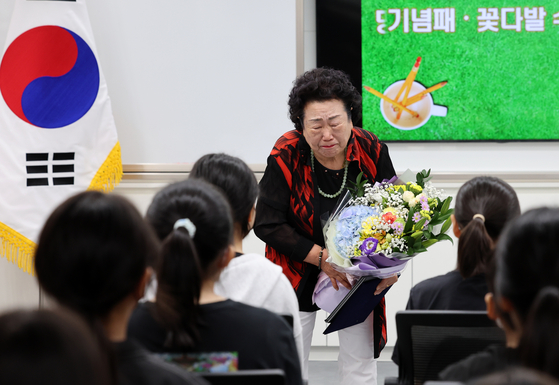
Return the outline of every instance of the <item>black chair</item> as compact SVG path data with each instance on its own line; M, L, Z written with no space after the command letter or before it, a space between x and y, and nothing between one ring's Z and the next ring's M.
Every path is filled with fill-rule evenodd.
M420 385L427 381L437 381L439 373L449 365L454 363L493 344L505 344L505 336L503 331L491 320L487 316L486 312L480 311L445 311L423 310L408 310L397 312L396 317L397 332L398 336L399 378L385 378L385 384L407 384Z
M234 372L216 373L200 373L200 376L213 385L285 385L285 374L283 370L279 369L263 369L261 370L242 370Z

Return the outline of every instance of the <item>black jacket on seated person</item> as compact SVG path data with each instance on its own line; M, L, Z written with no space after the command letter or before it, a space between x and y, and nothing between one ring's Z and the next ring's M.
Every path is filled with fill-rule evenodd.
M439 378L443 381L460 382L467 382L476 378L504 370L510 366L514 366L518 363L517 350L500 345L491 345L481 352L474 354L458 362L447 367L439 374Z
M201 316L200 335L199 343L192 349L166 348L165 344L168 334L166 330L153 317L155 304L148 302L139 304L133 313L129 323L128 332L128 337L134 339L147 349L155 353L191 353L234 352L238 354L238 370L263 369L282 369L285 373L287 385L301 385L302 381L300 364L292 330L283 318L267 310L251 306L230 300L200 305Z
M488 291L485 274L480 274L464 279L456 269L446 274L434 277L420 282L411 289L410 296L406 309L413 310L453 310L476 311L485 311L486 307L484 298Z
M413 287L410 292L410 296L405 310L452 310L475 311L486 311L485 297L488 291L485 274L480 274L464 279L460 274L458 270L453 270L446 274L433 277L420 282ZM393 363L399 364L397 348L397 341L392 356Z

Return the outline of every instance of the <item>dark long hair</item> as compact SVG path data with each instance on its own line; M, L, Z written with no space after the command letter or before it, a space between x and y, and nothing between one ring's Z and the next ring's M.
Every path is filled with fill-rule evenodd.
M134 206L125 198L115 195L92 191L87 191L71 197L59 206L49 217L41 232L35 255L36 272L40 286L60 303L82 315L95 332L101 344L110 356L110 345L102 327L101 319L136 288L143 276L147 266L153 263L158 251L158 242L153 232ZM113 375L115 370L113 361Z
M510 225L504 232L496 248L496 271L495 286L497 296L508 299L512 303L521 325L516 326L522 328L522 336L519 348L522 360L525 365L545 372L559 378L559 315L559 208L541 208L528 211Z
M487 176L479 176L468 181L459 189L456 199L454 215L460 227L461 233L458 242L458 269L463 278L467 278L485 272L486 268L492 257L494 246L505 226L508 222L520 215L520 205L515 191L510 185L498 178ZM473 218L477 214L481 214L485 218L484 222L481 218Z
M159 238L163 241L160 264L157 270L158 286L156 297L156 314L159 321L170 333L166 343L167 347L191 347L198 341L200 313L199 304L200 291L203 280L216 273L215 262L227 249L232 244L233 224L230 207L225 196L215 187L200 179L192 178L185 181L174 183L161 190L154 198L147 212L147 218L155 230ZM188 219L195 227L195 233L184 227L173 228L179 219Z
M0 316L0 376L2 383L26 385L45 384L70 385L78 384L83 385L106 385L110 380L109 367L92 332L83 320L77 316L66 311L34 310L20 310Z
M192 169L190 177L203 179L208 182L221 189L225 194L232 208L235 225L240 227L242 237L244 238L251 230L249 226L250 214L255 204L259 190L257 181L252 171L245 162L238 158L225 154L207 154L197 160Z

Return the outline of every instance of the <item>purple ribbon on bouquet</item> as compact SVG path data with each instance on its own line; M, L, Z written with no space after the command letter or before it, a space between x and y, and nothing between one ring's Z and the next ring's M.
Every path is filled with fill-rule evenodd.
M353 262L354 266L358 266L362 270L376 270L380 268L391 267L401 265L407 262L402 260L388 258L383 254L371 254L363 256L351 258L352 263Z
M359 257L355 257L350 259L354 266L358 267L361 270L378 270L376 269L402 265L407 262L397 259L387 258L383 253L374 253L379 243L378 239L370 237L364 240L360 248L362 255Z

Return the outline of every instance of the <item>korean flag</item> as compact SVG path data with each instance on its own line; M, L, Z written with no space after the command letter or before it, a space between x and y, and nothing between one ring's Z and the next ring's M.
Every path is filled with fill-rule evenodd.
M33 253L41 227L53 209L71 195L87 189L112 190L121 179L122 173L120 149L106 85L97 56L85 0L59 1L16 0L0 65L0 254L30 274L34 274Z

